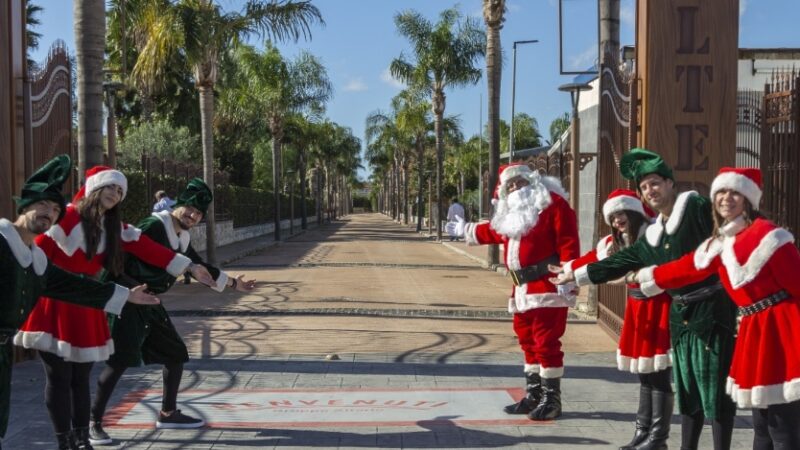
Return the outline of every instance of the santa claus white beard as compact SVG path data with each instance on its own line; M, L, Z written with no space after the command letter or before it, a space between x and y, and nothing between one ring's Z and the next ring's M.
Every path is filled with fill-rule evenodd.
M509 194L506 200L499 200L496 205L496 210L492 219L491 224L492 228L497 232L510 238L519 238L527 233L537 223L540 210L535 192L529 185L522 188Z

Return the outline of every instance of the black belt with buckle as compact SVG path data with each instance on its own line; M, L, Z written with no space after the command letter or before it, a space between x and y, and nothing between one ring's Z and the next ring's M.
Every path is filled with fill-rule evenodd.
M738 308L739 315L746 316L751 315L765 310L774 305L779 303L784 300L790 298L789 292L782 290L762 299L748 306Z
M528 282L540 279L544 275L549 274L548 265L553 264L558 264L560 261L558 254L555 254L541 261L534 265L529 266L516 271L509 271L510 275L515 286L519 286Z
M683 306L700 301L703 301L719 291L723 289L722 283L718 282L717 283L700 288L682 295L676 295L672 296L673 301L677 302Z
M649 298L648 296L643 293L641 289L635 288L628 288L627 292L628 296L639 300L644 300Z

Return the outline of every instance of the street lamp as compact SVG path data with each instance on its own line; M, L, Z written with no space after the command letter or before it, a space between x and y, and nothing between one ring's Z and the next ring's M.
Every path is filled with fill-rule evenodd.
M515 106L515 91L516 69L516 54L517 44L522 44L537 43L539 40L525 40L521 41L514 41L512 47L513 51L512 78L512 88L511 111L509 138L509 157L508 162L511 163L513 158L514 142L513 138Z
M290 228L289 235L291 236L293 235L294 221L294 170L290 169L286 171L288 186L289 184L290 209Z
M571 156L572 160L570 168L570 202L573 209L577 215L579 207L579 182L580 160L579 142L580 124L578 109L579 97L581 91L587 91L592 89L591 85L584 83L567 83L558 88L560 91L569 92L571 97L572 111L570 137Z

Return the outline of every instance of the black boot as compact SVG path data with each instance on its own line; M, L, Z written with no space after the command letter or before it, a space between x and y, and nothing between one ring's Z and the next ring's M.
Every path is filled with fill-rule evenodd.
M74 429L75 439L77 446L76 448L79 450L94 450L89 440L89 427L80 427Z
M634 450L636 446L643 442L647 438L651 424L653 410L652 407L652 386L640 385L640 390L639 405L636 418L635 429L635 433L632 440L627 444L619 448L619 450Z
M533 410L540 401L542 393L541 378L538 373L526 373L526 396L517 403L504 407L504 411L508 414L527 414Z
M636 450L667 450L667 441L669 436L670 424L673 410L674 400L674 394L670 392L666 392L653 390L651 395L652 399L652 422L649 434L645 440L634 448Z
M77 450L78 448L76 444L74 436L72 430L62 433L56 433L56 435L58 446L58 450Z
M561 415L562 411L561 399L560 378L544 378L542 381L542 397L536 408L528 414L529 419L537 421L550 420L557 418Z

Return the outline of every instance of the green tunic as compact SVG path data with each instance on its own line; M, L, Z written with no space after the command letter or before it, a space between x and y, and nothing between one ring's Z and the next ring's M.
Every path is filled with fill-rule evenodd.
M115 350L108 363L115 367L136 367L145 364L158 364L181 363L188 361L188 352L185 344L169 318L168 312L163 305L145 306L129 304L124 307L123 314L118 317L111 316L110 321ZM217 290L222 292L227 281L227 275L219 269L204 262L191 245L188 231L175 232L169 211L154 214L137 224L142 233L158 243L188 257L193 263L203 265L217 282ZM165 292L171 288L177 279L161 268L150 265L128 253L125 265L125 276L117 281L124 285L133 285L146 283L151 291L158 294Z
M735 330L736 308L722 289L706 300L684 305L673 301L670 311L670 328L673 351L673 368L679 409L682 414L694 414L702 410L706 417L712 419L735 414L735 407L729 396L725 395L725 386L733 352ZM640 239L632 246L596 263L591 264L574 272L579 285L602 283L622 277L629 272L648 266L664 264L693 251L713 232L710 200L693 192L685 192L678 196L672 214L665 224L661 215L655 224L649 227L644 238ZM718 282L718 277L714 275L698 283L668 292L672 295L681 295Z
M46 296L81 305L105 310L114 314L119 314L128 296L128 291L112 283L100 283L91 279L69 273L49 263L43 251L34 245L30 246L25 245L17 231L7 219L0 219L0 437L4 436L8 425L10 402L10 390L12 366L12 339L18 328L26 319L41 296Z

